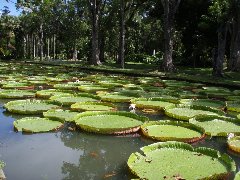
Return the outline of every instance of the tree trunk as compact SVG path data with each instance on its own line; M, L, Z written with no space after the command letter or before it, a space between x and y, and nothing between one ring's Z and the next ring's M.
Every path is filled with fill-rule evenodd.
M175 66L174 66L172 57L173 53L173 42L174 24L174 18L178 8L181 1L182 0L161 0L164 10L164 51L163 61L162 68L164 71L168 71L170 72L175 70Z
M47 39L47 58L49 61L50 57L50 41L48 37Z
M100 5L100 1L98 0L89 0L91 13L92 32L92 51L91 64L94 65L100 65L101 63L99 57L99 24L99 17L100 11L99 13Z
M240 12L237 12L237 14L234 19L233 17L231 36L230 52L230 56L228 64L228 70L235 71L240 71Z
M56 35L54 33L53 38L53 59L57 58L56 57L56 36L55 38Z
M100 60L101 62L105 62L105 54L104 56L105 50L105 37L104 33L101 33L100 48L100 53L99 57L100 55Z
M43 49L43 42L44 44L43 39L44 38L43 31L43 25L41 22L39 31L40 33L40 39L39 37L40 41L40 61L44 60L43 59L44 54Z
M213 76L219 77L223 77L223 67L225 52L226 45L227 31L227 25L222 25L218 30L218 42L217 57L215 61L214 59L213 69L213 73L212 71Z
M35 36L33 36L33 59L35 59L36 55L36 43Z
M121 68L125 69L124 68L125 62L124 54L125 56L125 30L126 32L125 25L125 5L124 0L121 0L121 4L120 8L121 6L120 19L120 31L119 46L119 50L118 61L121 66Z

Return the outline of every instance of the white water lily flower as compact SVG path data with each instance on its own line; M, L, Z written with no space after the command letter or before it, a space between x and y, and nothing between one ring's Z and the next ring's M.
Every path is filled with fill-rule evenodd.
M235 133L229 133L228 136L228 140L232 139L235 135L233 134Z
M131 110L135 110L136 108L136 104L130 104L129 109Z

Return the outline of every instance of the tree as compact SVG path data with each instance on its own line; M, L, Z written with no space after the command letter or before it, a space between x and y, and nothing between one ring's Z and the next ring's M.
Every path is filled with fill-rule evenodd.
M92 55L90 63L93 65L100 65L101 63L99 56L100 52L99 47L99 22L100 8L102 3L101 0L89 0L90 17L91 21L92 29L91 28L92 32L91 42L92 46Z
M173 51L173 41L174 25L174 21L175 15L180 4L181 0L161 0L162 6L163 4L164 14L164 20L163 18L164 26L164 54L162 67L164 71L170 71L170 72L175 70L172 57Z

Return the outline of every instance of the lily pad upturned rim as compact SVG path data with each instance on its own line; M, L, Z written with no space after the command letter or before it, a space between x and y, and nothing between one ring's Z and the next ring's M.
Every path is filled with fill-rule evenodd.
M51 103L50 101L46 100L27 99L25 100L19 100L9 101L8 103L4 104L4 108L5 108L10 112L18 114L40 114L50 109L56 109L60 108L60 107ZM25 109L27 110L16 108L16 106L21 106L25 104L42 104L44 108L44 105L49 105L49 108L47 109L45 108L32 110L30 109Z
M167 116L180 120L187 121L189 121L189 119L194 118L196 116L204 116L205 118L206 114L205 113L196 115L191 117L187 117L186 115L180 115L174 114L170 112L168 112L175 108L183 108L184 111L184 108L196 110L207 111L205 112L209 112L213 113L208 115L210 116L212 116L223 115L224 113L224 112L219 110L206 107L191 106L189 105L177 104L179 105L171 106L164 108L164 111Z
M160 97L155 97L153 98L139 98L131 99L131 103L137 104L136 105L136 107L139 108L146 108L150 109L163 110L166 106L165 107L158 106L145 104L141 103L137 103L140 101L144 101L149 102L154 101L155 103L156 101L159 102L165 103L164 102L169 103L169 105L167 105L167 107L175 107L175 103L171 102L169 99L165 99Z
M13 122L14 127L17 131L21 131L27 133L37 133L44 132L55 131L61 128L64 125L61 122L57 121L53 121L47 118L33 117L26 117L21 119L20 119ZM34 128L33 126L32 130L30 126L30 128L25 126L24 128L24 123L31 123L29 124L34 125L35 122L40 122L44 125L46 125L46 123L50 123L51 125L51 127L45 128L40 127L40 129L38 128Z
M56 120L62 122L62 123L66 121L69 122L75 121L74 120L74 116L75 116L79 113L78 112L70 111L71 110L55 109L51 109L45 112L43 112L43 115L45 118L49 118L51 120ZM67 117L66 117L62 115L61 116L57 115L59 113L66 113ZM73 117L69 114L75 114Z
M66 98L91 98L92 100L89 99L89 100L83 102L92 101L98 101L100 99L99 96L86 93L78 93L76 94L64 95L60 95L52 96L50 97L50 101L59 105L64 105L69 106L76 103L78 102L69 101L63 102L62 103L61 99Z
M108 93L103 95L99 95L102 101L113 102L122 102L122 103L126 102L130 102L130 100L135 98L136 97L129 96L116 92L112 93ZM120 98L115 98L115 97L119 97Z
M227 106L227 110L229 111L240 112L240 100L236 101L226 101ZM234 106L237 105L237 107Z
M238 146L237 146L231 143L234 141L239 141L240 143L240 136L236 136L232 138L227 141L227 142L229 149L230 149L235 152L240 153L240 145Z
M6 89L8 90L0 90L0 98L9 99L19 99L30 98L34 98L35 96L35 92L33 91L21 90L13 89L15 90L11 89L13 90ZM14 93L19 93L19 95L17 94L14 95Z
M157 152L161 150L166 148L166 151L170 150L179 149L183 151L192 152L197 154L195 155L204 156L208 156L213 159L219 160L221 164L223 163L227 171L227 172L219 174L213 173L212 174L207 176L208 177L203 177L203 179L216 179L220 178L227 177L231 174L235 173L236 169L236 165L235 163L229 155L220 153L220 152L210 148L202 147L194 148L190 145L186 143L174 141L170 141L166 142L159 142L145 146L139 149L144 153L142 155L138 152L132 153L129 158L127 162L127 164L131 172L139 178L143 178L148 179L147 175L145 174L150 173L154 173L154 169L153 169L149 172L144 171L145 176L141 177L138 171L142 172L143 171L142 167L140 171L133 167L135 163L139 163L144 160L145 164L153 162L152 161L152 160L148 158L148 153ZM178 169L177 173L181 176L181 169ZM191 171L195 169L198 171L198 166L193 169L191 169L190 173L192 172ZM157 177L159 178L159 174L155 171ZM159 161L157 162L161 163L163 162ZM155 169L158 171L159 173L159 169ZM206 167L209 168L208 164ZM177 163L181 163L181 162L175 162ZM183 162L182 163L186 163L187 162ZM193 179L196 177L192 177Z
M204 116L197 116L195 117L190 119L189 122L196 125L201 127L205 129L205 134L209 135L210 136L222 136L227 137L229 133L233 133L237 135L240 135L240 131L238 132L222 132L214 133L207 130L202 126L197 123L200 122L204 122L211 121L215 120L228 122L236 125L236 127L240 126L240 119L238 119L222 116L217 116L211 115L213 116L206 115L202 115ZM224 129L226 129L225 127ZM216 126L216 123L215 124Z
M103 134L117 134L115 135L122 134L126 134L136 132L140 129L141 124L142 124L147 121L149 121L148 117L138 115L133 113L122 111L115 112L111 112L107 111L99 112L89 111L91 112L87 112L79 113L76 117L75 115L74 120L77 126L86 131L91 132ZM119 127L110 128L106 126L106 128L101 128L101 130L98 128L88 125L81 124L81 118L94 116L96 117L100 116L104 116L105 115L113 115L136 119L138 121L143 122L137 126L131 127L122 128L118 126Z
M71 105L71 109L75 110L76 111L112 111L116 110L117 107L114 104L105 102L79 102ZM89 108L79 107L82 105L94 105L98 106L97 105L109 107L111 109L107 110L100 109L94 110L89 109L91 110L87 109Z
M205 107L214 109L221 108L226 106L226 102L225 104L224 102L219 100L203 99L195 99L197 100L191 99L181 99L180 102L182 104L189 105L195 107ZM210 103L208 102L212 103L216 103L215 104L219 103L219 106L218 107L208 106L210 105L205 105L205 106L201 104L201 103L205 103L203 102ZM199 105L198 102L200 102L200 103ZM194 104L191 103L193 102Z
M165 120L163 121L150 121L146 123L145 123L141 126L141 130L144 136L157 140L164 141L180 141L190 143L196 142L201 140L205 138L205 132L204 128L201 127L193 124L191 123L182 122L178 121ZM169 137L165 137L163 136L159 137L149 135L148 131L144 130L149 126L153 126L151 125L168 125L179 126L192 130L196 131L202 134L200 135L202 136L189 138Z

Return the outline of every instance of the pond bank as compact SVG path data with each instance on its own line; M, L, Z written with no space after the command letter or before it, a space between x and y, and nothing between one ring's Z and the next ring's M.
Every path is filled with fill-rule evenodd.
M154 77L158 77L162 79L176 80L193 82L204 83L215 86L222 86L232 88L240 88L240 73L234 73L233 77L230 73L226 73L228 77L224 78L217 78L210 75L211 74L211 70L206 68L204 69L205 68L200 69L200 68L193 69L185 68L188 70L179 70L179 72L175 73L167 73L161 72L149 67L143 69L139 68L134 69L132 68L121 69L106 65L102 66L89 66L74 62L70 61L62 62L64 61L57 61L57 63L54 61L46 61L42 62L36 61L31 61L27 60L29 61L24 61L24 63L31 64L49 65L52 66L62 66L68 68L75 68L80 70L84 70L98 72L112 73L117 74L121 74L129 76L135 76ZM66 62L69 63L75 63L73 64L66 64ZM16 62L20 62L18 61L13 61ZM137 64L136 67L138 66Z

